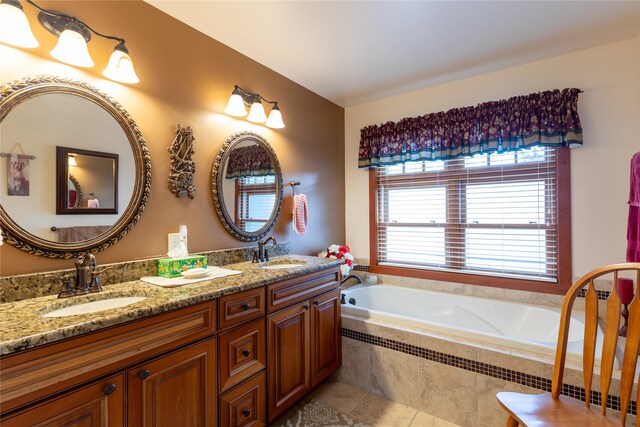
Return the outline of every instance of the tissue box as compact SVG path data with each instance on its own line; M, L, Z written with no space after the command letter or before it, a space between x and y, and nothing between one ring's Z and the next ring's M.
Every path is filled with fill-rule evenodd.
M158 276L163 277L175 277L180 276L180 273L189 269L196 268L207 268L207 257L202 255L195 255L184 258L172 259L158 259Z

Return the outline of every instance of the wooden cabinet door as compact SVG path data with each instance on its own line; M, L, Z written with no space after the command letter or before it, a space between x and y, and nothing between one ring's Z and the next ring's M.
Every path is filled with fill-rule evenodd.
M271 315L267 316L268 330L269 402L269 421L272 421L294 404L310 390L310 317L309 302L305 301Z
M312 386L314 387L325 379L338 368L341 366L341 332L340 289L337 289L312 299L311 310L311 351L312 361L311 365L312 373Z
M117 427L124 426L124 373L100 381L96 381L75 391L30 407L26 410L3 420L0 423L3 427L19 427L35 425L45 427Z
M214 426L216 418L216 382L215 337L201 342L143 364L127 371L128 387L128 426L178 427Z

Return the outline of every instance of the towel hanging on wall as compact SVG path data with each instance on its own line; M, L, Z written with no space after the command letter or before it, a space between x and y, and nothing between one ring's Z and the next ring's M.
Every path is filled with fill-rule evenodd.
M630 183L629 208L629 212L627 228L627 238L628 242L626 258L627 262L640 262L640 152L638 152L631 158Z
M304 236L306 232L308 221L308 212L307 199L305 194L301 193L293 196L293 228L295 233L299 235Z

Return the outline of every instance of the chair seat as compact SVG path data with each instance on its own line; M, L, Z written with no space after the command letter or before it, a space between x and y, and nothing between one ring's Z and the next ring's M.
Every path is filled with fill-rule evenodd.
M563 396L558 400L552 399L551 393L546 393L535 395L510 392L501 392L496 395L499 402L504 409L523 426L531 427L546 426L569 426L573 427L610 426L620 427L620 420L603 416L599 407L586 408L585 402L575 399Z

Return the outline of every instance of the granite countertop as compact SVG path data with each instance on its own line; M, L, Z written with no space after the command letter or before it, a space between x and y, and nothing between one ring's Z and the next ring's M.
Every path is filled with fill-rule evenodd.
M250 289L340 265L342 261L333 259L295 255L272 258L272 261L291 259L306 261L304 265L288 269L272 270L262 269L250 261L220 266L229 269L243 271L243 275L238 275L203 281L174 288L162 288L137 280L105 286L103 292L70 298L59 299L54 295L0 304L0 357L19 351L36 347L148 316L214 299L218 297ZM46 318L41 315L70 305L120 296L132 296L147 297L142 301L125 307L87 314L56 318Z

